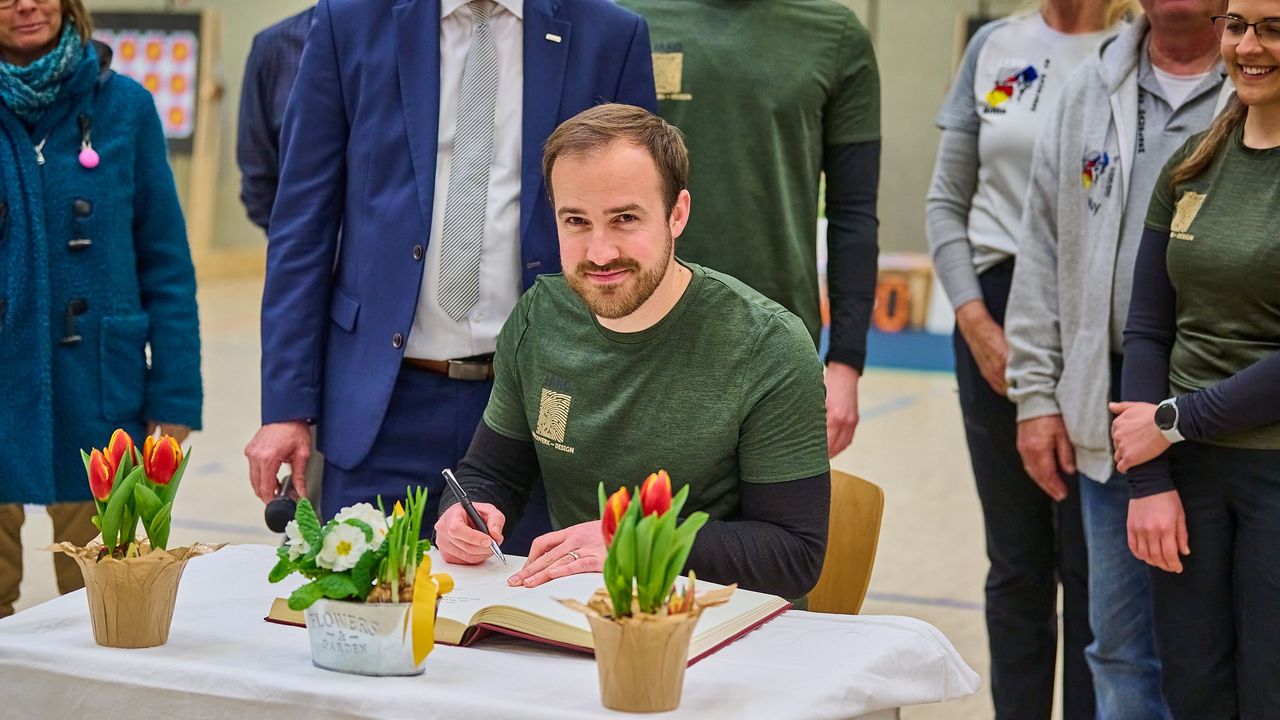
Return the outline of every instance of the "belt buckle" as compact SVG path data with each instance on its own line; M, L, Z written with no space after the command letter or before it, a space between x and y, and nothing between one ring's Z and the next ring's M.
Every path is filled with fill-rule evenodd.
M488 362L479 362L449 359L447 363L447 377L454 380L473 381L483 381L488 380Z

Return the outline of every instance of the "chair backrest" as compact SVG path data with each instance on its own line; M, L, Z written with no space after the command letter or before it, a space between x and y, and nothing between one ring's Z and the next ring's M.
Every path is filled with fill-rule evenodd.
M883 491L879 486L855 476L831 470L831 499L828 542L822 571L818 582L808 596L808 610L818 612L857 614L865 598L875 560L884 504Z

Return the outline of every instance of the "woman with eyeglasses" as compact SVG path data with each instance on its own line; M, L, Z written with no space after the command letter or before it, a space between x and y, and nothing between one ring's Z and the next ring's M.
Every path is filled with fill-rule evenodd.
M953 338L959 396L973 472L983 510L990 567L986 582L986 618L991 658L990 683L996 718L1049 718L1052 709L1058 641L1057 594L1062 583L1064 616L1063 716L1069 720L1095 717L1094 690L1084 651L1092 638L1088 623L1087 564L1079 497L1074 488L1074 468L1069 468L1063 500L1056 502L1040 490L1024 468L1016 443L1016 409L1006 396L1005 368L1008 352L1002 327L1019 239L1023 199L1029 183L1034 143L1067 80L1103 40L1116 34L1134 5L1127 0L1044 0L1035 11L1016 14L981 27L969 42L958 74L936 122L943 131L926 208L926 228L936 271L956 314L956 332Z
M48 506L56 540L84 544L98 533L89 520L95 512L79 450L105 445L115 427L126 429L137 441L156 423L180 440L200 423L202 400L194 272L159 115L150 94L136 82L109 70L110 49L91 40L92 21L81 0L0 0L0 399L0 618L12 613L22 575L21 529L24 503ZM83 585L75 563L59 555L54 562L59 590L66 593Z
M1229 0L1226 15L1213 18L1236 95L1206 132L1192 138L1170 159L1153 194L1138 258L1125 343L1123 396L1113 428L1119 469L1130 469L1129 544L1133 554L1150 564L1165 693L1176 718L1272 718L1280 711L1280 352L1280 67L1280 0Z

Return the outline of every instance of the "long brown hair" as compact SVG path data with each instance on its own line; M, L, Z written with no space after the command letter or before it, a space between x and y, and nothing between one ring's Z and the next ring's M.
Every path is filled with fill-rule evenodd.
M92 17L84 5L82 0L61 0L64 22L69 21L73 22L82 41L86 43L90 41L93 30Z
M1224 109L1213 121L1196 147L1170 174L1170 185L1175 186L1194 178L1203 173L1221 152L1232 135L1244 120L1248 109L1233 92Z

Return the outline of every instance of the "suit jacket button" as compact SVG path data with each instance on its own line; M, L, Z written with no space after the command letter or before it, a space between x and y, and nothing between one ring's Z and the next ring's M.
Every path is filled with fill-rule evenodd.
M420 245L415 245L412 251L412 256L415 261L420 261L424 254L424 248Z
M392 344L394 348L398 349L402 347L403 343L403 336L399 333L395 333L392 338Z

